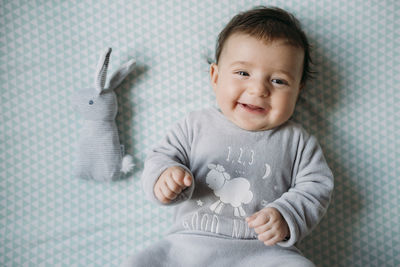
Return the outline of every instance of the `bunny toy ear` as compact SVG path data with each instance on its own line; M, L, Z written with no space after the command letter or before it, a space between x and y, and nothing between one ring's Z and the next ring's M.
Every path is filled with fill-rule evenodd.
M96 72L95 81L95 85L96 91L97 91L99 95L104 88L106 80L108 66L109 64L110 55L112 51L112 49L111 48L107 48L103 53L100 58L97 65Z
M110 80L108 88L111 90L115 89L126 77L133 69L134 68L136 64L136 60L135 59L131 59L120 67L118 69L112 76Z

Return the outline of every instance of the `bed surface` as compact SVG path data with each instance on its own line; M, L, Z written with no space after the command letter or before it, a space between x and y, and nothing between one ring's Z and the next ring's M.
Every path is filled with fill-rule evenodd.
M211 1L12 1L0 0L0 266L117 266L128 256L160 239L171 223L172 209L153 205L145 199L141 187L140 178L146 151L162 137L169 126L190 111L215 105L214 97L209 82L207 57L212 57L217 34L234 14L266 2L260 1ZM400 74L400 3L396 1L307 1L293 0L289 1L268 1L268 5L276 5L294 13L302 23L314 48L313 55L318 75L306 87L299 100L294 118L319 139L328 163L335 175L335 190L330 208L318 227L298 247L319 266L400 266ZM69 99L75 89L91 85L98 57L107 45L113 48L109 71L113 71L122 63L133 57L137 59L137 67L116 91L119 103L118 128L127 152L133 155L136 167L126 180L104 183L75 179L72 172L81 120L72 107Z

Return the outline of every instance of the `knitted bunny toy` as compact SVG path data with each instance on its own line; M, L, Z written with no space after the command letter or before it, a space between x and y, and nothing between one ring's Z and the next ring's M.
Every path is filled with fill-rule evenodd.
M116 180L120 178L121 173L127 174L134 166L131 155L123 155L123 149L119 142L118 131L115 121L118 109L117 98L114 90L125 78L132 70L135 65L135 60L130 60L119 68L112 76L107 89L105 87L108 65L111 52L111 48L107 48L101 56L98 63L95 79L94 87L83 89L76 91L72 98L72 101L75 108L82 116L84 120L80 135L77 160L74 172L77 177L88 179L93 179L99 181L107 181Z

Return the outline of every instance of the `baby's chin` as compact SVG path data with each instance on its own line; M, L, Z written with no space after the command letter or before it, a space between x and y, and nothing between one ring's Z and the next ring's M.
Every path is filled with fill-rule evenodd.
M244 130L254 132L270 130L275 128L279 126L284 123L286 118L274 116L275 114L269 110L266 112L262 112L262 114L253 114L243 110L244 109L236 109L224 111L225 110L221 109L223 115L234 124L238 127Z
M244 130L249 131L255 132L260 131L265 131L270 130L278 126L278 125L271 124L259 122L254 122L246 120L240 121L242 120L231 120L235 125Z

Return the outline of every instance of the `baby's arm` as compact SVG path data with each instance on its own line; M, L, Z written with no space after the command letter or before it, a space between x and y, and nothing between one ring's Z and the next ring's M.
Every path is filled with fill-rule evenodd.
M269 204L260 212L264 213L268 209L274 209L279 213L277 222L273 223L275 226L275 231L265 231L261 236L262 240L267 240L267 244L277 243L281 246L288 247L293 245L307 235L319 222L325 213L329 204L332 191L333 191L333 176L326 162L321 149L317 141L313 136L304 135L298 145L296 159L293 170L293 175L291 188L279 198ZM264 226L258 225L254 228L261 232L268 227L269 222L268 219L264 219ZM286 224L289 230L287 235L284 236L285 231L283 225ZM271 214L271 210L267 213Z
M191 135L187 119L176 124L170 129L165 137L149 152L145 162L142 177L143 189L149 199L158 204L176 204L191 198L194 188L194 182L192 174L188 167L191 164L189 158L191 146Z
M154 194L158 200L164 204L169 204L173 200L186 188L191 186L192 182L192 177L190 173L179 167L174 166L170 167L162 173L160 177L157 181L154 187Z

